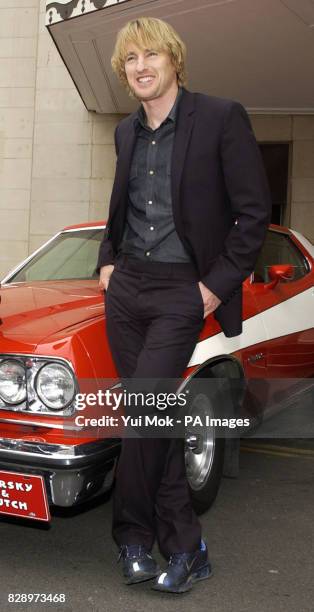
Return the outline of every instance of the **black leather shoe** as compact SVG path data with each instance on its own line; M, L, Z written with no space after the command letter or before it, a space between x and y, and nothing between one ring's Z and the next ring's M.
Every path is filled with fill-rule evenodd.
M122 545L119 552L118 563L122 557L123 563L123 573L126 584L132 584L152 579L159 575L160 569L148 550L142 545L137 545Z
M212 575L212 570L211 565L208 559L208 552L206 544L202 539L201 548L193 553L175 553L170 556L168 566L165 571L160 572L152 587L155 590L177 593L182 593L191 589L194 582L208 578Z

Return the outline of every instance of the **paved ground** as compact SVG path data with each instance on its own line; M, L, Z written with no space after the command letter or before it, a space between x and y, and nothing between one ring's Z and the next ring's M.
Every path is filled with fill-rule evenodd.
M126 587L121 581L120 566L116 562L116 549L110 536L111 502L93 507L73 516L55 516L49 529L28 523L0 520L0 609L4 612L8 610L39 611L43 610L125 612L206 612L314 612L313 525L314 485L314 442L306 444L308 455L298 454L300 445L294 443L295 450L265 449L264 444L282 445L284 441L259 441L253 440L250 448L241 451L241 474L238 480L224 479L215 505L202 519L204 535L208 542L215 573L213 577L196 585L192 592L179 596L153 592L148 583ZM8 593L66 593L66 604L7 604Z

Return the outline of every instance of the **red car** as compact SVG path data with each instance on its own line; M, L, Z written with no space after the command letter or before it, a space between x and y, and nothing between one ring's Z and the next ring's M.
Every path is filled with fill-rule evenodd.
M49 506L74 506L111 488L120 445L119 438L110 434L99 436L94 429L72 427L78 411L75 399L87 380L94 383L96 388L105 378L117 387L117 376L105 334L104 299L95 269L104 222L77 225L65 228L8 274L1 282L0 323L0 513L42 520L50 520ZM229 417L250 415L248 432L267 415L284 407L309 386L314 375L313 284L314 249L311 243L300 234L286 228L271 225L254 272L244 283L243 334L233 338L226 338L212 315L207 317L192 357L184 374L181 388L188 390L193 381L203 381L203 393L191 394L189 416L219 416L229 403ZM198 513L206 510L215 498L222 474L236 475L239 448L238 437L217 435L215 427L197 427L190 418L191 426L186 428L186 467L194 505ZM240 418L237 430L245 436L245 428Z

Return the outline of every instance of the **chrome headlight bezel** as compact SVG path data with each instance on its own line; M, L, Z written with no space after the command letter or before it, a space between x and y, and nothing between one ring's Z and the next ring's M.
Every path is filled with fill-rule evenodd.
M20 393L20 398L17 392L15 395L15 399L11 399L2 392L0 386L0 399L4 402L8 403L10 405L18 405L25 401L27 397L26 375L24 366L19 360L12 358L5 358L0 363L0 371L4 364L12 363L14 367L20 368L20 374L22 377L22 385L21 385L23 393Z
M37 394L39 398L47 408L53 411L53 413L58 413L62 410L65 410L74 400L76 391L74 378L72 374L68 368L63 364L55 362L50 363L46 363L42 365L36 374L34 380L34 386ZM42 390L40 386L40 378L43 374L43 372L48 368L53 368L58 369L62 372L69 377L69 381L72 383L73 390L70 399L65 402L62 406L55 407L51 401L46 397Z

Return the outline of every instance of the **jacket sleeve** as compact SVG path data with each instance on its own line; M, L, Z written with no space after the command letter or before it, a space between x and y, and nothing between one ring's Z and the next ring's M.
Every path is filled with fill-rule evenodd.
M260 152L247 114L242 105L233 101L231 105L226 112L221 140L220 152L225 184L231 207L232 216L234 223L226 238L221 252L209 272L201 279L204 284L226 304L240 288L242 283L250 274L253 270L260 250L263 243L271 215L271 199L267 180Z
M98 259L97 263L96 268L97 273L99 273L101 267L108 265L113 265L114 261L114 256L112 248L111 243L108 237L108 226L106 226L100 246L98 255Z
M114 255L111 243L109 239L108 234L109 226L107 221L107 225L104 231L103 237L100 246L98 255L98 259L97 263L96 268L97 273L99 273L101 267L115 263L114 262ZM114 141L116 154L118 157L118 141L117 136L118 126L116 126L114 134Z

